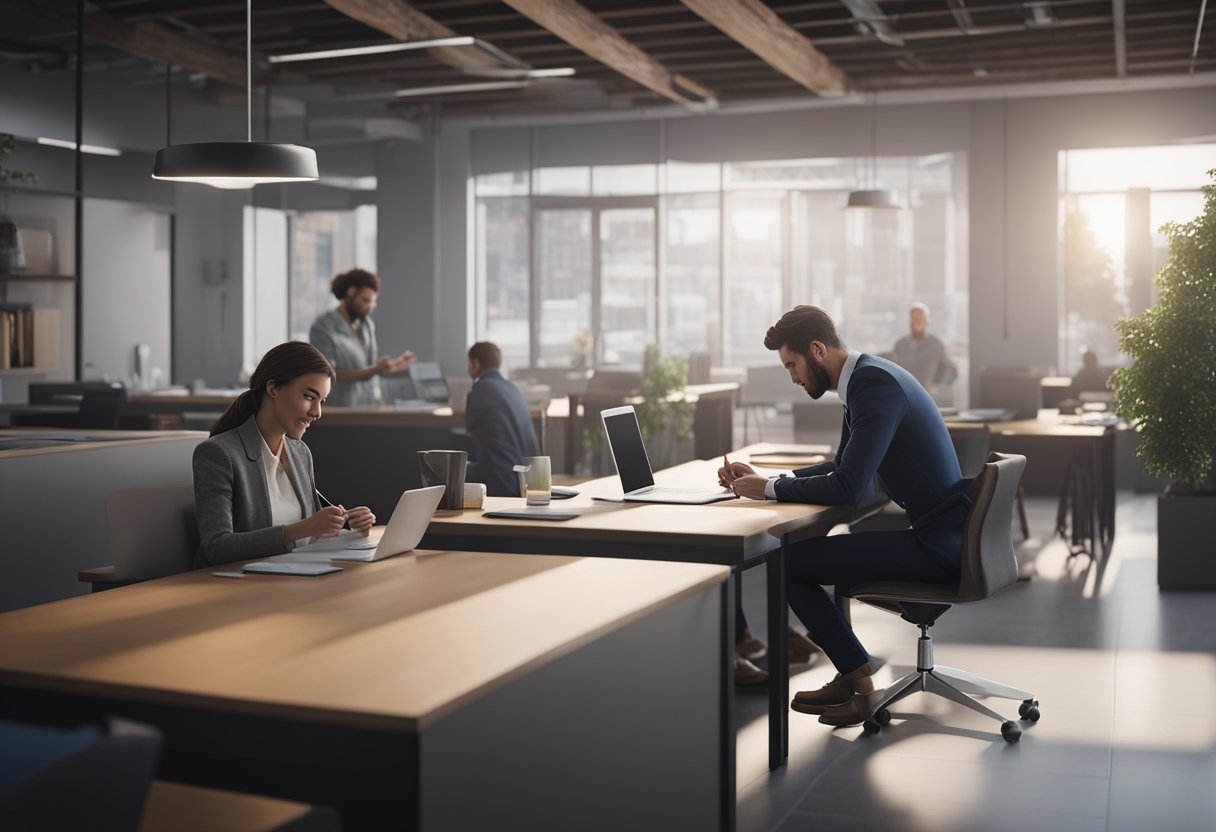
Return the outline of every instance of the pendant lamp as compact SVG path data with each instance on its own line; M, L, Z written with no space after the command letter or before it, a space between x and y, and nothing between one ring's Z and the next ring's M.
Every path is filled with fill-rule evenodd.
M200 183L227 189L248 189L258 184L317 180L318 174L315 150L295 145L252 141L252 99L251 0L246 0L247 137L245 142L208 142L166 146L157 152L152 177L160 180Z
M867 163L867 183L869 187L852 191L848 194L847 208L885 209L898 209L902 207L897 194L893 190L877 188L877 93L873 93L871 100L871 129L870 156Z

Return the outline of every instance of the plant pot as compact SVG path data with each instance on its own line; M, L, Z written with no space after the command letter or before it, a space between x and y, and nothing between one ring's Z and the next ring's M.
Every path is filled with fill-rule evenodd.
M1216 495L1167 495L1159 496L1157 529L1158 545L1158 584L1160 590L1216 591Z
M10 220L0 220L0 274L7 274L19 272L25 264L20 244L17 226Z

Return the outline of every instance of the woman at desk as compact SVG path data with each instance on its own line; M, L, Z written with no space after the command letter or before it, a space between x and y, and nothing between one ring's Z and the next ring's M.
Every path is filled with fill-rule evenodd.
M292 549L297 541L335 534L346 524L357 532L368 532L376 518L366 506L347 510L339 505L319 505L323 499L315 487L312 455L301 439L308 426L321 416L321 406L336 379L332 364L311 344L294 341L275 346L264 356L250 379L250 387L231 404L211 430L211 437L197 446L193 456L195 501L201 544L195 559L195 567L284 553Z

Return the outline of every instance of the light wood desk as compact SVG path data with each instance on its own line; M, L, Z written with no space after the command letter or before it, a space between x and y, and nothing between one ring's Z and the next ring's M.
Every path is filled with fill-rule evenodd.
M790 544L827 533L833 526L859 519L879 507L834 507L737 499L708 505L671 505L595 502L592 497L621 498L619 477L598 478L578 486L579 496L550 503L552 511L581 515L569 521L503 520L483 517L483 511L523 508L523 498L486 498L484 509L436 513L422 546L542 554L562 552L589 556L722 564L738 570L766 564L769 656L786 656L785 548ZM769 768L779 768L788 756L788 665L779 659L770 663ZM656 483L671 487L715 489L721 458L690 462L655 473ZM732 461L749 461L750 454L779 450L774 446L759 443L729 454ZM727 636L733 649L733 626Z
M728 569L707 565L455 552L419 552L317 578L258 575L223 579L203 570L0 615L0 711L13 718L65 724L113 713L152 723L166 735L160 778L337 807L345 829L721 829L718 789L735 787L720 780L719 757L735 740L720 730L717 689L732 667L720 641L729 609ZM638 695L638 672L652 681Z

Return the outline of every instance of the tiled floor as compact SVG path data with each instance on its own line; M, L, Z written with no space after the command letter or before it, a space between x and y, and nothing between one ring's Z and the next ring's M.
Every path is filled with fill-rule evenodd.
M742 691L738 697L738 828L743 832L847 828L861 830L1107 830L1121 832L1216 829L1216 594L1159 593L1155 583L1155 496L1119 494L1116 545L1104 569L1081 557L1069 560L1062 541L1049 539L1055 512L1054 500L1029 500L1032 539L1019 545L1019 556L1033 563L1034 577L981 604L952 608L933 629L937 663L963 668L1034 692L1043 705L1041 722L1024 724L1020 743L1005 744L996 722L938 698L919 693L895 705L891 724L875 737L864 736L860 728L830 729L811 717L791 712L790 763L775 774L766 770L766 696ZM915 664L916 628L887 613L854 602L854 625L871 653L886 660L877 680L883 685ZM745 607L754 632L765 626L763 573L756 569L745 576ZM794 676L792 690L819 687L835 672L822 662ZM1016 717L1017 703L988 700L997 711Z

